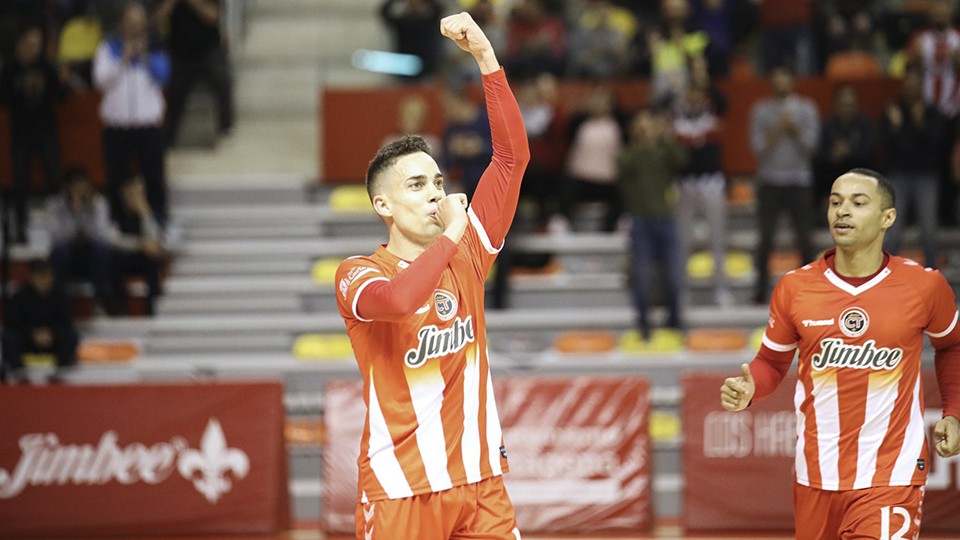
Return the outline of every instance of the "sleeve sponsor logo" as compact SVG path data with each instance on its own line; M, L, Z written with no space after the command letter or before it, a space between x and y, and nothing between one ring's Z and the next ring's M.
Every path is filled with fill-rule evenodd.
M338 287L340 293L345 300L347 297L350 286L355 283L358 279L367 274L373 272L381 272L377 269L372 267L361 266L357 266L350 269L345 277L340 280Z

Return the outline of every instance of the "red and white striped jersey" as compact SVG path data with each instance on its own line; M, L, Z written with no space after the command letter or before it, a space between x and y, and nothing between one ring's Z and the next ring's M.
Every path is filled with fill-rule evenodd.
M370 257L355 257L342 262L337 274L339 312L344 319L364 383L364 395L368 410L358 459L361 502L400 498L441 491L500 475L508 469L489 368L483 302L485 277L499 251L490 242L479 218L471 208L468 213L470 223L427 303L408 318L398 322L364 320L357 312L357 301L366 286L378 280L390 280L409 265L380 246Z
M911 55L919 61L923 74L923 87L924 101L933 106L942 114L948 117L954 117L960 110L960 78L957 73L954 59L960 51L960 33L952 27L943 31L929 30L921 32L914 37L910 47Z
M796 479L799 484L826 490L845 490L887 486L924 485L929 461L924 429L921 360L924 332L939 349L943 340L956 341L957 309L952 289L938 271L925 268L910 260L894 256L880 273L861 286L854 286L835 274L825 257L785 275L778 284L771 300L770 319L762 343L774 351L787 352L799 349L798 380L795 391L797 430Z

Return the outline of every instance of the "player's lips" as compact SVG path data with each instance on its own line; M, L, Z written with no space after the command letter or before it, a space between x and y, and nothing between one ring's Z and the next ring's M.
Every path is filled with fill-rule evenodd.
M848 223L842 222L837 222L833 224L833 229L839 232L847 232L853 230L853 225Z

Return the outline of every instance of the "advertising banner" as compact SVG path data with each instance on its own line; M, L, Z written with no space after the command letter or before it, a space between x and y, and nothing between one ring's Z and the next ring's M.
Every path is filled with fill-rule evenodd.
M562 532L635 531L648 529L652 526L651 492L651 447L648 432L649 401L647 381L641 378L565 378L517 377L495 380L494 388L511 470L504 478L522 532ZM328 438L324 453L325 469L324 525L328 531L352 533L357 499L357 456L365 412L361 383L354 381L336 381L326 387L325 410Z
M0 388L0 538L81 536L96 537L166 534L234 534L271 533L289 528L288 474L283 436L284 414L281 383L195 383L184 384L18 387Z
M718 392L727 374L692 373L683 377L682 421L683 425L683 463L685 474L683 523L688 530L792 530L794 526L792 505L796 423L793 400L796 378L787 377L774 394L741 412L733 413L721 410ZM923 531L960 532L960 458L941 459L931 447L931 459L923 507ZM941 418L940 399L934 373L924 373L927 438L932 442L934 425ZM735 488L736 497L729 496Z

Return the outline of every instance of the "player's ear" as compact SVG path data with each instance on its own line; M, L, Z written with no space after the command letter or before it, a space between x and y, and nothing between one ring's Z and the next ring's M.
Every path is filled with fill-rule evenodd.
M375 212L383 218L392 217L392 207L388 198L382 193L381 193L374 196L372 202Z
M881 229L885 231L891 227L895 222L897 215L896 209L892 207L882 210L881 223Z

